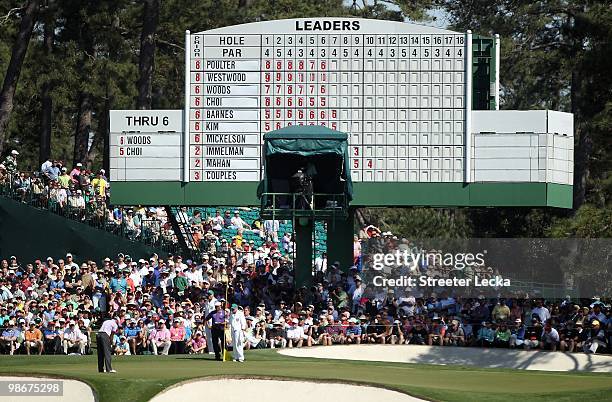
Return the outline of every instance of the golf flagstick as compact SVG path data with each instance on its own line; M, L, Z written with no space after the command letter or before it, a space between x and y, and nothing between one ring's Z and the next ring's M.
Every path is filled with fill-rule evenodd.
M228 356L229 354L227 350L226 347L227 338L226 340L227 333L228 321L228 317L226 316L224 321L223 342L223 357L222 361L224 362L233 360ZM226 294L225 301L226 305L224 308L224 314L228 314L226 312L226 308L229 302L228 300L229 280L229 275L227 276L226 287Z

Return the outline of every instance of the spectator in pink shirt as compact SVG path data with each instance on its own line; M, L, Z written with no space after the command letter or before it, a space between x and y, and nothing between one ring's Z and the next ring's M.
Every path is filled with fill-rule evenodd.
M82 167L82 163L78 162L71 171L69 175L70 179L74 185L78 188L79 188L80 183L80 179Z
M151 332L149 339L151 343L154 356L158 354L158 348L162 348L161 355L167 355L171 345L171 335L169 330L165 326L165 320L159 320L156 327Z
M205 353L206 343L206 339L203 335L202 337L202 332L198 331L197 331L194 338L191 341L191 354L203 354Z
M186 333L185 328L182 323L179 319L175 319L172 326L169 331L170 335L171 346L170 351L171 354L185 354L185 338Z

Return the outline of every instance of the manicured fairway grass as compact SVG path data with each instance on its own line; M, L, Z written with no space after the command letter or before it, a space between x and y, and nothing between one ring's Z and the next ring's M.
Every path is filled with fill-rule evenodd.
M0 356L0 374L11 375L37 374L77 379L84 381L93 387L98 396L100 402L123 401L146 401L165 388L187 379L210 376L276 377L362 383L380 386L404 392L425 399L445 401L578 401L582 402L612 400L612 374L563 373L492 369L481 369L459 366L443 366L298 358L279 355L273 350L247 352L247 363L217 362L206 356L200 357L184 356L129 356L113 359L113 367L119 371L115 374L97 374L96 356ZM203 387L203 401L206 391ZM320 394L316 399L325 398Z

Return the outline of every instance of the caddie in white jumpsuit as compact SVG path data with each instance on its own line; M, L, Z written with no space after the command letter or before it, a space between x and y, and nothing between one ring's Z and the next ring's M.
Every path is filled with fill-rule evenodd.
M243 362L244 360L244 355L245 333L247 326L242 307L236 304L232 304L231 308L230 325L232 340L232 346L233 350L232 353L234 361Z

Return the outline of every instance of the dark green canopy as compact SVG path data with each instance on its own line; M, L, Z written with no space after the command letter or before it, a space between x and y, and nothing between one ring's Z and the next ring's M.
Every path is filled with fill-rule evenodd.
M322 186L326 189L319 192L332 192L328 189L333 188L343 193L351 200L353 193L348 152L347 134L321 126L290 126L264 134L264 159L265 175L262 192L268 192L270 178L295 173L294 169L305 161L314 163L319 181L325 178L328 183L333 183L334 180L344 188L339 189L337 185Z

